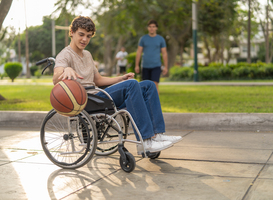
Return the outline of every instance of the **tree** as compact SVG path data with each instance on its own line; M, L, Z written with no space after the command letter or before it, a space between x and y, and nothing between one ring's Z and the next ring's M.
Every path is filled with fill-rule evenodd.
M12 3L12 0L1 0L0 3L0 31L2 27L2 24L5 18L8 13Z
M14 81L14 79L21 73L22 69L22 64L17 62L8 62L10 63L6 63L4 67L5 71L12 81L13 83Z
M204 43L207 50L207 57L209 62L215 62L221 60L223 61L223 49L224 49L222 41L229 37L226 33L232 28L236 14L235 9L237 5L237 0L232 0L228 1L224 0L200 0L198 8L199 12L198 15L200 31L201 32ZM215 51L211 53L211 47L214 47Z
M74 16L75 14L75 10L80 6L89 7L90 5L89 1L75 0L58 0L55 4L55 6L57 6L56 10L53 13L60 11L60 14L58 18L56 19L59 20L64 19L64 26L69 26L69 21L72 21L71 16ZM69 45L68 44L68 30L65 30L65 46Z
M2 24L6 16L7 15L12 3L12 0L0 0L0 31L2 27ZM0 100L4 100L5 99L0 93Z
M177 52L183 52L184 48L191 36L191 0L171 0L167 1L163 0L152 1L154 0L139 1L123 0L119 1L111 0L104 0L100 9L97 13L98 18L98 22L102 24L102 27L105 31L105 49L108 51L105 56L107 57L107 66L113 65L113 59L115 51L114 50L113 45L116 41L120 42L114 45L118 47L123 43L130 42L126 39L129 38L135 40L135 49L136 51L138 39L147 32L147 22L151 19L156 19L159 25L158 33L166 39L167 43L168 57L169 67L173 66ZM118 36L118 40L114 40L112 39ZM110 49L112 49L112 53L110 53Z

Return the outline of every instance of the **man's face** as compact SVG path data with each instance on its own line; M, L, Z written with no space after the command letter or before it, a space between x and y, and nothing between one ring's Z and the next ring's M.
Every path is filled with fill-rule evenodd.
M71 37L73 41L77 47L78 48L82 50L85 49L85 48L89 43L92 36L92 32L87 32L85 29L79 28L78 29L76 32L72 32L71 30L71 36L73 37Z
M148 30L149 34L153 34L152 35L156 33L157 29L156 25L155 24L151 24L148 26Z

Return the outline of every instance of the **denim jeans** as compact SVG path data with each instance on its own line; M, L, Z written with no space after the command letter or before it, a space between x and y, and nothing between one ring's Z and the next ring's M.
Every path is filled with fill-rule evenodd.
M115 104L118 108L122 108L126 107L128 112L130 113L136 124L141 134L142 139L146 139L151 138L154 134L159 133L165 133L165 125L158 94L155 84L151 81L147 80L140 82L133 79L129 79L131 80L124 81L106 88L105 91L107 91L113 99ZM97 95L104 98L107 98L105 94L100 91ZM138 136L135 131L136 139L139 140Z

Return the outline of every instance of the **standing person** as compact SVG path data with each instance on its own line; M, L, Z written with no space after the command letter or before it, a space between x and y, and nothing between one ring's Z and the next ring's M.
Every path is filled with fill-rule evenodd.
M158 87L161 71L161 60L160 53L162 53L163 62L164 64L164 68L162 72L163 75L166 75L168 72L168 57L166 47L166 43L163 37L157 34L158 25L156 21L154 20L149 20L147 28L149 33L141 37L138 46L135 64L135 72L138 73L140 72L139 66L140 58L143 51L142 62L142 80L150 80L154 82L159 93Z
M158 94L155 86L152 81L145 81L139 82L133 79L135 73L130 73L117 77L104 77L99 74L95 66L91 53L85 49L91 39L94 35L96 30L93 21L88 17L79 16L73 20L70 26L69 33L71 40L70 44L61 51L56 57L53 78L53 83L56 84L61 80L68 79L73 79L81 83L84 87L91 86L100 86L113 85L105 89L113 99L114 103L118 107L126 106L133 118L138 128L143 139L143 144L147 151L153 152L157 152L171 147L173 143L179 142L182 138L181 136L168 136L164 134L165 130L165 125ZM105 94L102 92L97 91L96 95L107 98ZM138 153L141 154L141 146L138 144ZM137 134L135 133L137 139L139 139Z
M118 60L117 62L119 73L117 74L125 74L126 72L127 61L126 56L129 54L126 52L124 47L121 47L121 50L117 53L116 58Z

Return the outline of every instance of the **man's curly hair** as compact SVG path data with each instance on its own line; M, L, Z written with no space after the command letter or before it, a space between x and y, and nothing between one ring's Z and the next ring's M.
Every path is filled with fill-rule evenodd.
M92 31L92 38L95 34L96 30L95 25L91 18L87 17L79 16L75 18L74 18L69 28L69 35L71 38L72 34L71 36L71 31L73 31L74 33L79 29L77 28L82 28L86 30L88 32Z

